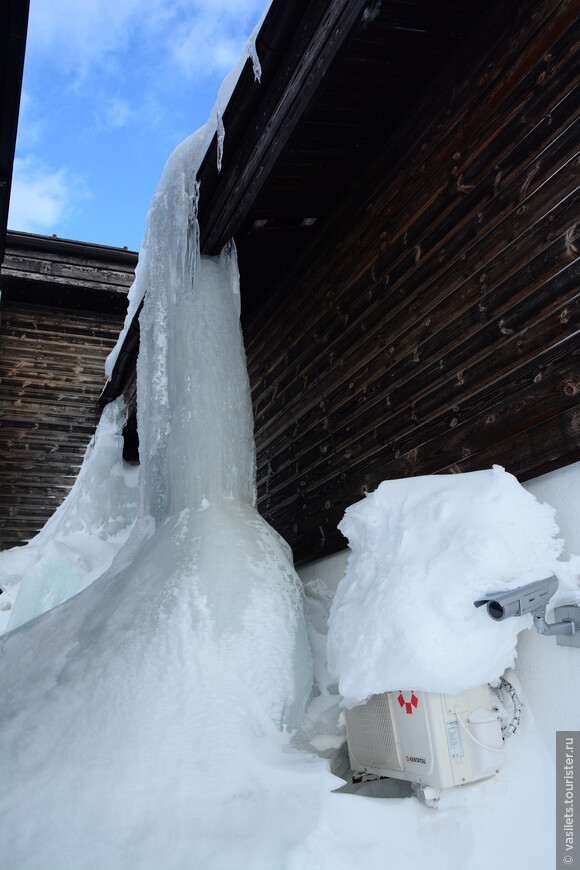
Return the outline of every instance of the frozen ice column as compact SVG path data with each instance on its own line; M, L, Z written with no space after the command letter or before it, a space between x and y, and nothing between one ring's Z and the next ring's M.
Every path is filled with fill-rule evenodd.
M237 672L276 722L294 727L302 715L311 688L312 671L301 584L293 568L290 549L255 510L255 456L251 396L240 323L239 278L234 244L229 244L219 258L200 257L197 212L198 187L195 178L196 136L182 144L169 160L149 214L147 238L137 280L147 284L140 321L141 339L137 376L138 419L141 461L141 514L153 516L157 525L160 552L153 546L165 576L183 576L195 594L190 623L194 631L209 633L222 667Z
M145 266L146 291L141 318L141 346L138 364L138 406L141 460L143 472L143 511L159 520L206 499L213 503L225 497L255 504L255 454L250 390L240 323L239 277L233 244L218 258L200 258L196 216L198 188L189 163L193 153L189 139L171 156L151 208Z
M149 511L158 519L201 504L204 499L214 504L226 498L255 505L255 453L250 391L239 319L239 308L235 259L224 257L217 259L202 258L196 269L195 280L181 286L183 298L168 305L167 311L159 311L158 302L147 297L141 321L145 347L139 361L140 431L152 425L156 438L143 458L145 481L156 481L156 489L147 493ZM154 353L165 355L167 360L151 359L151 346ZM166 434L166 448L161 450L160 433ZM160 325L166 325L166 336L160 336ZM166 485L159 490L160 477L164 479Z

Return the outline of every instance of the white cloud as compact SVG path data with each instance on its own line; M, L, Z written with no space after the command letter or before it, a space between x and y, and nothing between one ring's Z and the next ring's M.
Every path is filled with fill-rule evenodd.
M96 65L102 63L106 56L126 48L136 24L143 14L147 15L147 7L158 5L157 0L103 0L84 2L77 0L37 0L31 4L27 45L27 54L51 58L60 71L82 79Z
M55 232L60 223L66 220L75 209L76 202L87 195L79 181L72 178L65 168L52 170L32 158L17 158L14 163L8 224L11 229L32 232Z
M197 26L184 36L179 44L174 48L174 55L183 72L190 78L196 74L209 75L215 73L225 73L233 67L237 60L246 39L241 40L213 32L211 26L202 28Z
M39 116L35 99L28 90L23 88L21 93L18 123L18 141L19 147L28 148L32 148L36 146L41 142L43 133L43 122Z
M87 198L86 185L61 164L81 166L85 178L93 178L93 214L114 208L111 191L105 195L94 168L97 162L112 168L123 160L125 165L137 155L138 171L143 173L144 185L149 165L158 169L158 152L169 153L178 141L206 120L207 114L217 97L220 82L236 63L246 41L269 0L35 0L31 3L22 104L9 218L11 228L28 231L64 234L70 230L75 238L79 237L78 221L81 202Z
M27 53L53 59L60 71L81 80L117 58L125 51L131 52L129 62L139 64L141 55L156 59L151 73L156 74L172 57L186 75L205 73L226 73L234 65L247 38L267 4L268 0L160 0L91 0L87 3L76 0L36 0L31 6Z
M109 127L118 128L123 127L131 121L134 113L128 101L119 97L107 99L104 108L104 123Z
M184 73L189 77L197 75L225 74L235 65L250 34L267 4L262 0L216 0L211 4L195 4L195 14L186 16L175 23L173 39L173 54Z

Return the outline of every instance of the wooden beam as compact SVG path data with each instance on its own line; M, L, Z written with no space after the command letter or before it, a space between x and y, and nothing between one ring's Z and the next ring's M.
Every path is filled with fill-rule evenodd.
M249 126L235 157L224 170L218 189L212 198L210 210L204 215L203 186L201 190L200 219L202 253L218 254L228 239L234 236L266 181L289 137L310 106L334 58L350 34L355 23L362 15L368 0L331 0L330 3L311 3L308 10L309 26L300 28L296 41L292 44L264 98L256 117ZM320 6L326 7L320 22Z

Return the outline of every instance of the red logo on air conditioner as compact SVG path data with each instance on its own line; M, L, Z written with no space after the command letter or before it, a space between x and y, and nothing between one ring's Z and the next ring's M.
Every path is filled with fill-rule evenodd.
M409 700L407 701L404 696L402 692L399 693L398 700L401 708L405 708L407 714L412 714L414 708L416 709L418 705L418 699L413 690Z

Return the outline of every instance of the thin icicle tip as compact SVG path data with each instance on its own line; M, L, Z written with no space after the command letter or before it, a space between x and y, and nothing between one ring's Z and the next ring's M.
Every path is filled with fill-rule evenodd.
M262 69L255 42L256 38L256 34L249 40L248 47L248 55L252 61L254 77L254 80L261 84Z
M379 16L381 7L381 0L377 0L364 9L362 16L362 20L365 24L369 23L373 21Z
M216 127L217 149L217 170L219 174L221 172L223 156L223 151L225 136L225 128L220 110L217 107L216 112Z

